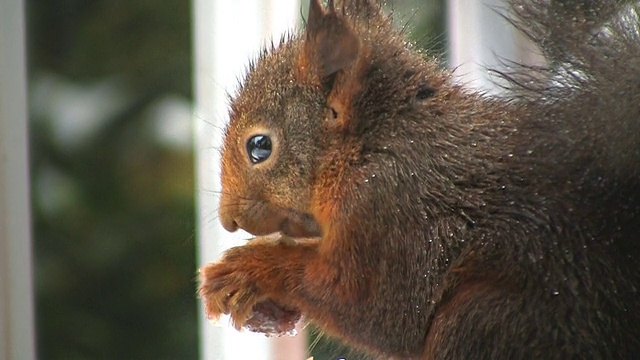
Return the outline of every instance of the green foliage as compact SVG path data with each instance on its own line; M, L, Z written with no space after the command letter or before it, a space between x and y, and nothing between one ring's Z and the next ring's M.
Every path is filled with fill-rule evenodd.
M55 137L56 118L52 114L33 111L31 119L31 154L38 352L42 359L149 358L198 358L197 301L195 294L195 263L193 161L192 152L163 146L150 133L148 111L156 101L170 94L190 98L191 80L189 3L184 1L28 0L30 76L34 85L43 73L53 73L80 87L115 77L121 86L118 110L103 120L100 130L70 145ZM44 106L35 102L40 98L32 98L32 109Z

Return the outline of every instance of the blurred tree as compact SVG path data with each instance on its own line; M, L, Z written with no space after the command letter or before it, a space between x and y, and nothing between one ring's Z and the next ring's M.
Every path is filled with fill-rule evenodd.
M409 40L416 44L416 47L424 52L426 57L435 58L441 58L445 53L446 48L445 27L445 0L386 0L386 6L394 19L396 26L404 32Z
M156 119L150 110L169 95L189 100L191 93L190 6L186 1L27 0L31 86L31 156L35 254L38 351L42 359L122 358L153 359L172 358L197 359L197 301L195 297L194 213L193 165L191 149L167 146L155 136ZM65 80L79 89L75 96L62 96ZM101 91L90 91L104 83L117 84ZM95 123L92 131L79 132L87 123ZM43 78L52 78L55 73L53 85L43 86ZM60 125L74 117L79 118L67 128Z

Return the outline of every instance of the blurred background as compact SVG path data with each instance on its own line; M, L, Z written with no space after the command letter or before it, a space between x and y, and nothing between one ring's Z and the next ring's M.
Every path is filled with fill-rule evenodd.
M195 197L204 190L194 187L193 121L208 121L192 118L192 10L187 0L26 0L28 30L30 141L37 335L38 354L41 359L198 359L198 301L195 295L196 262ZM444 1L396 0L388 3L400 28L408 24L411 39L433 56L441 54L444 48ZM311 333L310 345L315 359L331 359L348 351Z

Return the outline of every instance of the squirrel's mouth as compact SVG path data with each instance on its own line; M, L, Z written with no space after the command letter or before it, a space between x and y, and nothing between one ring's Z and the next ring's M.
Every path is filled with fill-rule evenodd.
M280 232L283 234L293 238L300 237L317 237L321 236L320 228L314 218L310 215L297 213L290 210L284 218L280 225Z
M296 238L318 237L321 236L321 231L319 226L314 217L309 214L299 212L289 209L274 209L264 204L255 204L251 207L243 209L251 211L230 211L228 208L220 212L220 219L223 226L226 230L232 232L241 229L255 236L264 236L278 232L289 237Z

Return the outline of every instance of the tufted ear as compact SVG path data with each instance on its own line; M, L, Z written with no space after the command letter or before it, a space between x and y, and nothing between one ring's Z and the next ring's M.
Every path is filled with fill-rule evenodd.
M322 86L327 92L328 122L334 129L348 131L355 128L356 124L353 105L363 89L363 79L370 65L371 49L366 46L365 39L360 39L355 29L365 23L381 21L379 8L370 0L342 0L337 7L333 0L329 0L326 9L322 7L321 0L311 0L307 22L305 43L299 68L300 74L306 81Z
M327 10L323 10L320 0L311 0L310 5L307 23L306 33L305 54L307 58L317 70L321 81L323 81L341 70L346 68L354 63L357 59L360 45L358 40L353 30L347 21L344 6L337 12L333 0L329 0Z

